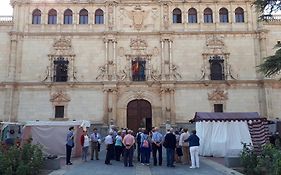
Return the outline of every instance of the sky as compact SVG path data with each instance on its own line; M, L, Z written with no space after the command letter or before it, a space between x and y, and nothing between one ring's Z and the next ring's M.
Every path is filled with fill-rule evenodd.
M9 3L10 3L10 0L0 0L0 16L11 16L13 12L12 9L12 8Z

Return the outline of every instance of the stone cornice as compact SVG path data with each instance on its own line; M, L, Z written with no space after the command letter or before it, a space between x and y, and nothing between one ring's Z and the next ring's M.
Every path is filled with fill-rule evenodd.
M266 79L264 80L236 80L214 81L160 81L154 84L153 86L172 86L179 89L188 87L191 88L198 87L202 87L202 89L218 87L232 88L251 87L261 87L277 89L281 89L281 81L275 80ZM124 86L145 86L149 87L146 82L120 82L116 81L116 82L112 81L110 82L107 81L103 82L68 82L64 83L44 82L1 82L0 84L0 88L18 87L33 87L31 88L38 87L68 87L70 88L79 86L79 88L97 86L101 88L105 86L106 85L115 86L113 87Z
M177 32L179 31L163 32L161 31L157 32L140 32L142 33L136 32L120 32L116 31L115 34L115 35L120 36L137 35L135 34L142 35L159 35L159 36L164 34L165 35L169 34L170 35L187 35L185 36L194 35L213 35L215 34L220 35L218 34L227 35L255 35L261 32L256 31L185 31ZM105 33L104 32L11 32L11 33L23 36L102 36L100 35Z

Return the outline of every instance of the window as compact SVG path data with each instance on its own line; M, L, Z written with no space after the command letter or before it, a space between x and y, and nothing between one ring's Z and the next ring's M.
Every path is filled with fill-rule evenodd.
M144 81L146 80L145 76L146 78L145 73L145 69L146 61L145 61L140 58L136 58L136 60L133 60L132 63L132 80L135 81Z
M68 79L68 67L69 61L64 59L63 57L59 57L58 59L54 60L54 75L53 80L56 82L66 82Z
M173 23L182 23L182 14L180 9L178 8L177 8L173 10Z
M88 11L86 9L82 9L79 13L79 24L88 24Z
M224 65L224 60L219 56L215 55L214 57L209 60L210 64L210 73L211 71L210 79L213 80L224 80L224 68L223 63Z
M223 112L223 104L214 104L214 112Z
M204 11L204 23L213 23L213 21L212 10L210 8L206 8Z
M55 118L64 118L64 106L55 106Z
M73 13L70 9L66 9L68 10L65 10L64 15L64 24L72 24L73 18Z
M95 24L104 24L104 13L101 9L97 9L95 12Z
M197 13L196 9L192 8L188 10L188 23L197 23Z
M244 21L244 10L240 7L239 7L235 9L235 22L238 23L243 23Z
M228 23L229 22L228 19L228 10L225 8L221 8L219 11L220 23Z
M41 24L41 11L39 9L35 9L32 14L32 24Z
M48 24L57 24L57 11L53 9L51 9L48 13Z

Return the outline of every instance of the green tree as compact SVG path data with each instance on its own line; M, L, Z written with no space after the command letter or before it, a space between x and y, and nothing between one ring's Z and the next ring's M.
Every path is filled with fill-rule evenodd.
M279 73L280 73L281 69L281 43L279 43L273 48L277 49L277 50L274 55L266 57L264 63L260 64L258 67L258 71L264 73L266 77L270 77L275 75Z
M254 4L257 8L257 10L263 14L269 14L269 15L273 13L274 12L280 11L281 9L281 0L255 0Z

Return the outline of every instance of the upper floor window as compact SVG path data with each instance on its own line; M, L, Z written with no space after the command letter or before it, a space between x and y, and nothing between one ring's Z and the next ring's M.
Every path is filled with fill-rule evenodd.
M210 79L213 80L223 80L225 79L224 72L224 61L220 56L216 55L214 56L209 60L210 64L210 74L211 72Z
M32 24L41 24L41 11L39 9L35 9L32 14Z
M204 23L213 23L213 19L212 10L210 8L206 8L204 11Z
M244 10L240 7L239 7L235 9L235 22L238 23L243 23L244 21Z
M182 13L180 9L178 8L177 8L173 10L173 23L182 23Z
M55 106L55 118L64 118L64 106Z
M135 81L145 81L146 79L145 73L146 61L140 58L136 58L136 59L132 61L132 80Z
M63 58L64 57L60 57L54 60L54 75L53 80L56 82L66 82L68 79L68 66L69 62L68 60Z
M192 8L188 10L188 23L197 23L197 12L195 8Z
M95 24L104 24L104 14L103 10L99 9L98 8L95 12Z
M66 11L65 9L64 16L64 24L72 24L73 20L73 14L72 10L68 9Z
M88 11L86 9L82 9L79 13L79 24L88 24Z
M221 8L219 11L220 23L228 23L229 22L228 17L228 10L225 8Z
M48 13L48 24L57 24L57 11L53 9L51 9Z

